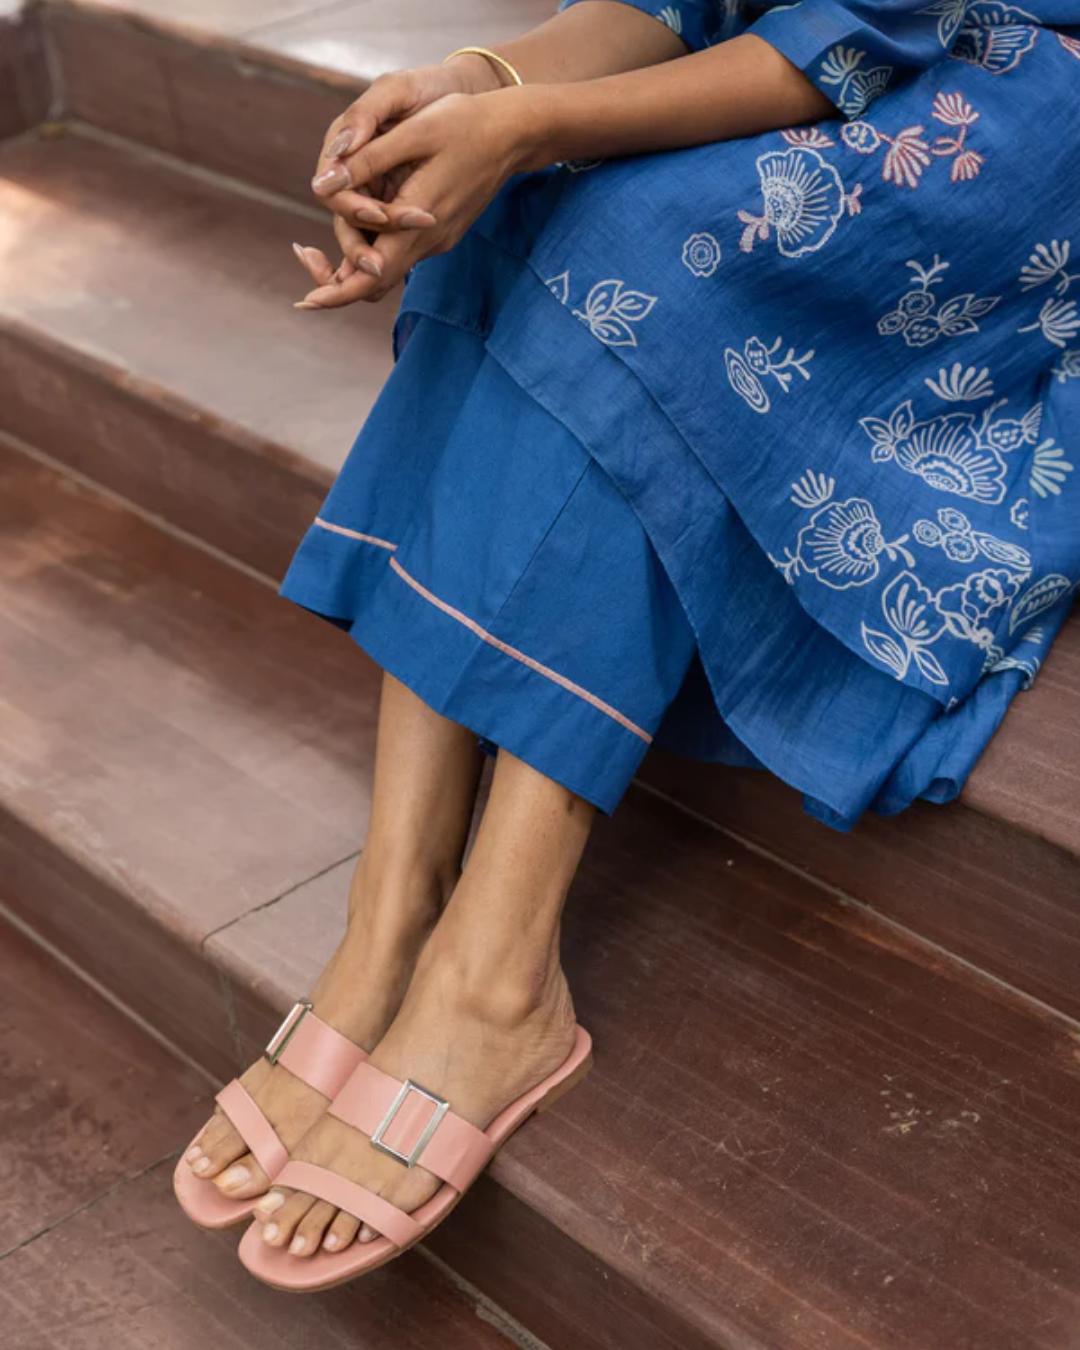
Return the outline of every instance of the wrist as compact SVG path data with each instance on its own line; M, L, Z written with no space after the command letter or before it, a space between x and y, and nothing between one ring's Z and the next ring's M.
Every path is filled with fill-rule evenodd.
M513 172L534 172L548 167L559 158L556 148L560 86L532 85L518 88L509 88L500 92L499 96L504 106L500 110L507 130L510 157L513 164Z
M498 66L487 58L477 53L461 53L445 63L445 68L454 74L459 81L461 92L476 95L496 91L504 87L504 79Z

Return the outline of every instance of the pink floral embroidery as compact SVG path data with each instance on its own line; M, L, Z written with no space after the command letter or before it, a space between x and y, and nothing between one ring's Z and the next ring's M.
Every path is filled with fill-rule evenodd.
M835 141L817 127L801 127L782 130L781 134L783 138L789 145L807 147L815 149L823 149L835 146Z
M1058 39L1064 49L1080 61L1080 40L1061 33L1057 33Z
M952 162L950 177L952 182L970 181L978 175L985 161L984 156L966 145L967 133L980 116L962 94L937 94L930 114L938 121L955 129L955 134L938 136L931 142L925 139L926 126L919 124L905 128L891 136L869 123L861 121L848 122L841 130L841 140L846 148L864 155L875 154L883 144L888 147L883 159L882 176L884 181L914 190L934 158L950 158Z

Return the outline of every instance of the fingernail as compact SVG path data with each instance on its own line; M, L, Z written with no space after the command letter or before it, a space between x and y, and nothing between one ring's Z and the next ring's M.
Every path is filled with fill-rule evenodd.
M380 262L371 256L367 255L358 260L357 266L366 273L377 278L381 278L383 274L383 268Z
M333 157L344 155L351 148L354 138L354 131L345 128L331 143L327 150L327 155Z
M203 1157L194 1163L192 1169L197 1174L204 1174L210 1169L211 1165L210 1159Z
M272 1214L285 1203L285 1196L280 1192L273 1190L264 1195L258 1203L257 1208L263 1213Z
M239 1165L229 1168L219 1183L225 1189L235 1189L247 1183L251 1178L251 1173L246 1166Z
M279 1230L277 1224L271 1223L264 1226L262 1234L264 1241L271 1243L278 1235Z
M303 246L296 242L293 242L291 246L294 252L294 253L301 262L305 262L305 251Z
M327 191L345 188L350 186L352 181L350 172L345 164L338 164L316 175L312 182L313 189Z
M405 228L415 228L431 226L437 222L435 216L425 210L411 209L402 213L399 219L399 224Z
M320 308L320 306L314 303L306 301L296 302L293 307L300 310L316 310Z
M357 207L354 214L357 221L361 223L374 224L384 224L388 222L389 218L388 214L379 208L371 206Z
M293 1240L289 1247L290 1254L299 1255L303 1253L306 1249L307 1244L305 1239L301 1236L297 1236Z
M359 1240L366 1243L372 1241L376 1236L375 1231L369 1225L365 1224L361 1227L359 1235Z
M198 1146L194 1146L189 1149L185 1155L185 1159L189 1162L193 1162L203 1156L203 1150Z
M324 1240L323 1245L326 1250L334 1250L339 1246L340 1240L337 1234L333 1233L329 1233Z

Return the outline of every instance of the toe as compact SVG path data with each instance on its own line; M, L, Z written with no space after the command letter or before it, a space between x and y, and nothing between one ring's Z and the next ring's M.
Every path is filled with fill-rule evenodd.
M298 1224L315 1202L312 1197L302 1192L287 1193L286 1201L263 1227L262 1234L263 1240L273 1247L287 1247L292 1241Z
M272 1188L258 1202L253 1211L255 1218L262 1222L269 1222L286 1201L286 1193L278 1188Z
M336 1251L344 1249L353 1242L357 1235L361 1225L357 1219L343 1211L338 1211L329 1227L323 1242L324 1248L329 1251Z
M365 1223L360 1227L358 1239L361 1243L368 1243L377 1239L379 1235L371 1226Z
M214 1183L232 1199L247 1199L262 1195L268 1189L270 1182L266 1174L255 1159L250 1153L245 1153L222 1173L214 1178Z
M193 1172L201 1178L208 1179L215 1177L246 1154L248 1150L242 1138L228 1121L223 1119L220 1123L212 1122L212 1127L208 1127L201 1143L196 1146L200 1149L200 1155L193 1159L189 1159Z
M318 1200L311 1207L297 1225L295 1233L289 1247L290 1254L298 1256L311 1256L318 1250L328 1227L338 1212L336 1208L325 1201Z

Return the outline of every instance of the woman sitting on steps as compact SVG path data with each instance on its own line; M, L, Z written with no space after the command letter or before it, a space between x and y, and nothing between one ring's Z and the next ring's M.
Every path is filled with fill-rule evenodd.
M1033 0L1037 13L994 0L814 0L742 10L718 0L572 0L548 23L497 50L465 49L441 64L379 78L329 130L313 187L332 212L343 261L296 246L316 286L298 307L310 313L386 297L407 277L395 334L395 368L285 580L282 594L345 628L384 670L371 825L350 893L348 932L306 1006L299 1004L264 1060L234 1085L177 1170L177 1191L192 1217L214 1226L254 1215L240 1258L271 1285L321 1289L388 1260L437 1224L506 1136L586 1073L590 1053L559 962L559 917L596 811L613 812L652 741L699 759L763 766L802 791L809 811L842 830L864 813L954 798L1018 691L1031 681L1064 619L1080 577L1080 475L1075 469L1080 388L1080 0ZM466 867L462 864L484 752L496 756L491 791Z

